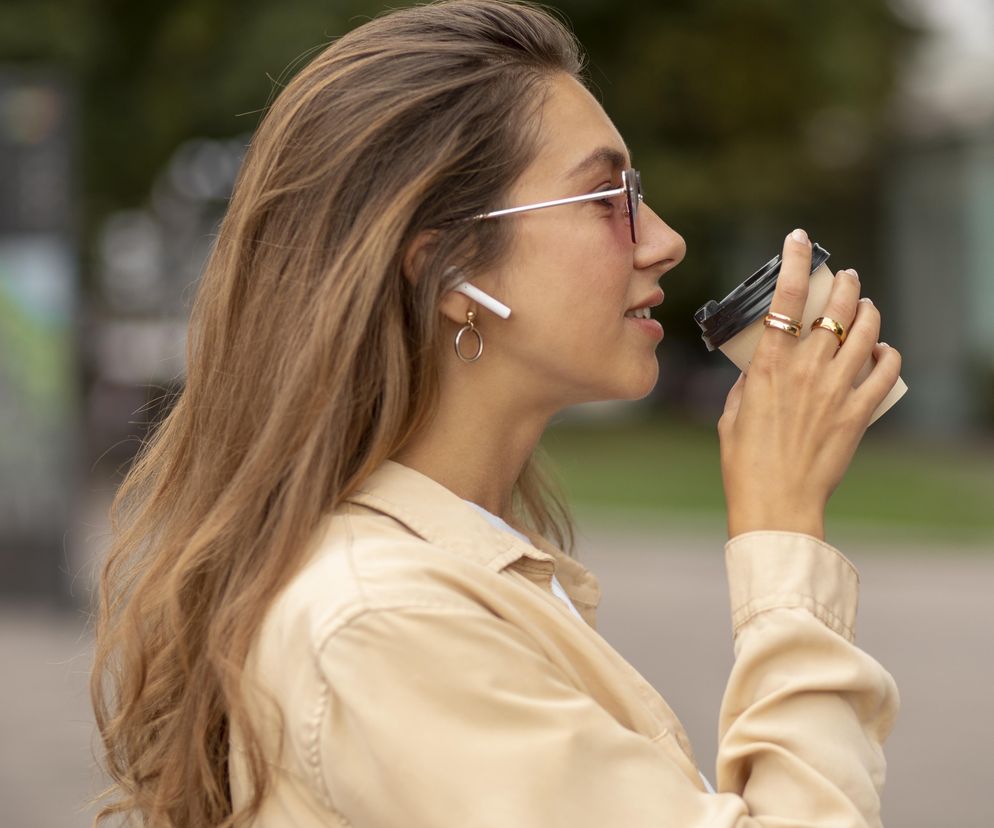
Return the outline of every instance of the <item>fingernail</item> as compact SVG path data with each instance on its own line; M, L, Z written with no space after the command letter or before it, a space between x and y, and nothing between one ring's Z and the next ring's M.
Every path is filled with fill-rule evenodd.
M791 238L795 241L802 244L807 244L809 240L807 233L802 229L799 228L794 230L791 234Z
M868 297L863 297L858 301L868 303L872 305L873 304L872 300Z
M846 272L850 273L858 282L859 279L858 272L853 268L848 268Z
M878 344L884 347L891 347L887 344L889 343L883 342L882 341Z

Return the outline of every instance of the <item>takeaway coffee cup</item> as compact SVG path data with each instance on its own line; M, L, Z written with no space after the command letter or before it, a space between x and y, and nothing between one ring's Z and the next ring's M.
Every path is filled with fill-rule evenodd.
M749 277L720 301L710 300L695 312L695 319L703 332L702 337L709 351L720 350L742 371L746 372L764 331L763 318L770 309L781 264L781 256L777 255ZM811 335L810 324L823 313L835 278L826 263L830 254L822 247L814 242L808 295L802 318L801 338ZM895 404L908 390L900 376L895 385L873 413L870 423L875 421ZM858 386L866 379L873 367L874 361L872 355L863 366L855 379L854 386Z

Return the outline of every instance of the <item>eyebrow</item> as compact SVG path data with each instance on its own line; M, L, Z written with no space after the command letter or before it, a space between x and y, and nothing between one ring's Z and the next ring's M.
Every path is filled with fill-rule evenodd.
M613 170L620 170L626 168L626 156L613 147L601 146L596 149L571 169L567 174L567 178L572 179L576 178L591 168L604 163L609 164Z

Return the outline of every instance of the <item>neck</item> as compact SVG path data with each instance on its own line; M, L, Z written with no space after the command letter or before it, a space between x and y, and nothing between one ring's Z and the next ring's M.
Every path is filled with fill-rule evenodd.
M444 384L434 420L391 458L396 461L425 474L457 495L481 506L511 524L515 524L511 509L514 485L538 443L552 413L523 405L511 395L498 395L487 392L480 383L464 381Z

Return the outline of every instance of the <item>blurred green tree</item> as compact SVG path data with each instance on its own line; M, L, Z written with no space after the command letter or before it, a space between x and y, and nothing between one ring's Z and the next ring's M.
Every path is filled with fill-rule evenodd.
M743 221L760 221L784 231L798 225L827 229L846 253L873 256L863 230L872 223L877 173L889 147L888 105L903 54L915 34L885 0L846 4L825 0L752 0L673 0L661 4L591 0L561 0L556 7L569 21L590 54L590 78L605 107L629 142L653 207L686 237L691 251L666 309L683 322L667 333L691 339L699 334L689 316L727 262L723 252ZM121 0L6 0L0 8L0 62L56 64L76 83L81 103L80 169L85 273L97 228L111 211L143 202L155 175L182 141L193 136L222 137L251 132L272 95L315 52L335 37L385 9L383 0L299 0L284 4L251 0L177 0L145 5Z
M643 174L647 202L688 241L688 256L667 286L667 339L687 342L692 350L679 356L708 360L691 315L706 298L717 298L752 271L740 269L743 254L757 267L780 250L782 237L796 226L807 228L832 251L834 267L859 266L879 298L885 286L873 285L872 274L884 272L877 247L878 198L895 137L890 108L904 58L921 32L907 25L888 0L844 4L826 0L751 0L676 0L655 4L562 0L558 5L567 14L591 55L590 77L630 147ZM680 395L679 384L671 382L663 392Z

